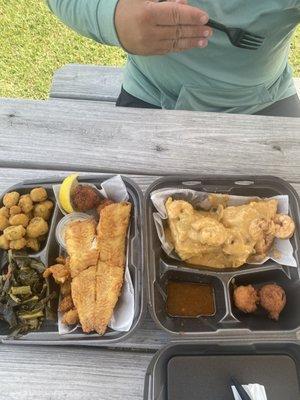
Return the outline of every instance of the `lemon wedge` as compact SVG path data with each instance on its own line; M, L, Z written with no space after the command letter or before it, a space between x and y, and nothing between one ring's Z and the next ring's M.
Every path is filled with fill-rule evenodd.
M72 174L65 178L60 187L59 194L59 200L61 207L66 211L64 212L70 213L74 212L71 201L71 195L73 191L78 184L78 179L77 181L78 174Z

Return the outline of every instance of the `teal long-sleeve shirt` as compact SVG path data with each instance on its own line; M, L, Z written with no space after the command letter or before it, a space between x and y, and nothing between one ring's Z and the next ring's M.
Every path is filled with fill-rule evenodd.
M147 102L168 109L181 109L253 114L279 100L286 98L296 93L292 78L292 72L288 64L288 56L291 36L300 20L300 0L190 0L189 4L205 10L210 17L228 26L236 26L266 37L263 45L256 51L246 50L232 46L223 32L215 31L206 49L194 49L180 53L173 53L161 56L142 56L128 55L128 60L125 68L123 86L127 92ZM112 45L120 45L114 24L114 14L118 0L47 0L50 9L69 26L81 34L102 43Z

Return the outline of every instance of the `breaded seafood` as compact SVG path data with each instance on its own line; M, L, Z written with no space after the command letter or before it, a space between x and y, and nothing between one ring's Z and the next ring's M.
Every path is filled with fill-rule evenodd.
M279 316L286 304L286 295L284 289L280 286L276 284L267 284L260 289L259 293L260 305L268 312L269 318L273 319L277 321L279 318Z
M87 220L70 222L67 226L65 232L65 238L66 248L70 258L70 269L72 278L76 277L81 272L91 266L95 266L97 264L99 253L99 248L96 236L96 222L92 218Z
M245 313L252 313L256 311L257 309L257 305L259 302L259 297L257 292L255 288L251 285L246 285L248 286L240 286L235 288L234 291L233 295L235 306L240 310Z

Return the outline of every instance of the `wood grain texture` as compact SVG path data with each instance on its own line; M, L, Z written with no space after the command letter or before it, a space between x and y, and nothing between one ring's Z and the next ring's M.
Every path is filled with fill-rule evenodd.
M51 98L61 98L74 99L115 101L119 95L122 82L122 68L98 66L94 65L68 64L57 70L54 75L49 96ZM294 78L295 85L300 98L300 78Z
M114 171L125 173L166 175L179 173L220 174L273 174L294 182L299 182L300 164L300 119L217 114L182 111L170 111L117 108L112 103L83 101L32 101L1 99L0 104L0 166L9 166L44 169L81 170L105 172Z
M55 72L52 83L50 94L49 93L50 98L59 98L78 99L91 100L116 101L121 89L122 81L122 68L87 65L69 64L64 66Z
M120 352L109 350L75 348L15 347L1 345L0 350L0 379L1 385L0 400L80 400L142 400L145 372L153 356L151 353Z

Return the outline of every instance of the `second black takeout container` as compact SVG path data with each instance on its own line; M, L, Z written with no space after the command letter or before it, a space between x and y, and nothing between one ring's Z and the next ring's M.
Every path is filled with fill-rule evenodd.
M300 281L299 277L300 241L299 218L300 214L299 203L299 198L292 186L283 180L272 176L184 176L165 177L157 180L148 188L145 198L145 206L147 230L146 234L147 242L147 266L148 276L149 306L152 317L158 326L170 334L182 338L214 339L233 336L250 337L254 335L258 338L281 335L295 338L300 329ZM165 188L191 189L211 193L222 193L230 195L247 196L255 196L266 198L278 195L289 195L289 214L295 221L296 229L291 242L298 267L287 267L270 260L261 265L247 265L234 269L223 269L196 268L182 261L176 260L168 256L162 249L153 218L153 214L156 210L151 200L151 193L156 190ZM210 317L186 318L170 317L166 311L166 288L168 280L208 283L214 287L216 311L215 315ZM287 303L277 322L270 319L262 311L255 314L243 314L235 308L232 297L234 285L245 285L252 284L260 286L267 283L276 283L282 286L286 292Z
M251 344L200 344L193 341L172 342L157 353L152 360L146 373L144 391L144 400L233 400L233 395L229 383L232 376L239 381L242 385L246 385L255 383L264 386L268 400L300 400L300 346L296 343L263 343L259 342Z
M143 194L135 182L128 178L122 177L124 183L129 194L129 200L132 204L132 210L128 251L128 264L134 288L135 298L135 311L132 326L128 332L119 332L109 329L102 337L97 334L87 334L75 332L64 335L59 335L56 321L45 321L39 331L29 333L16 340L7 338L9 330L6 322L0 320L0 340L10 343L19 344L40 344L49 345L53 344L62 345L72 344L79 345L107 345L123 341L131 335L137 327L141 319L144 312L144 271L143 230ZM57 223L64 217L56 203L54 209L49 225L49 231L47 239L41 249L38 253L29 253L29 256L41 261L47 266L53 265L60 252L59 245L56 240L55 233ZM49 198L55 202L52 186L61 183L62 179L55 178L49 179L33 181L25 181L8 188L2 195L0 199L1 204L5 193L13 191L17 191L21 194L29 193L31 189L38 186L42 186L47 190ZM99 187L102 182L112 177L114 175L94 175L90 176L86 175L80 175L78 179L80 183L88 183L93 184ZM0 260L2 266L6 261L3 251L0 251Z

